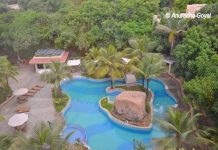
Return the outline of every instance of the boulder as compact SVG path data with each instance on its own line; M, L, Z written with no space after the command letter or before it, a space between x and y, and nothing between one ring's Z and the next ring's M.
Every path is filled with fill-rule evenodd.
M145 117L146 113L145 108L146 102L146 95L144 92L136 91L122 91L115 99L114 105L115 107L115 112L123 118L128 119L126 120L136 121L140 121Z

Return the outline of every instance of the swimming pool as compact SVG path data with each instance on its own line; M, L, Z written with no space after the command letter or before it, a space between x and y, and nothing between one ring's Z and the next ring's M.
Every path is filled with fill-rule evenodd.
M63 92L69 95L71 99L71 103L69 104L64 112L64 117L67 124L75 124L85 129L87 137L87 144L94 150L133 150L133 140L140 140L147 144L153 138L157 138L165 136L165 132L161 130L157 124L153 124L151 131L132 131L134 130L124 128L118 125L113 123L100 109L98 105L99 100L103 97L108 96L112 99L116 96L119 92L107 94L105 88L111 85L109 80L99 80L87 79L83 77L81 78L75 78L62 83L61 87L62 87ZM166 92L164 84L158 80L152 79L150 82L149 87L154 94L154 99L153 103L154 107L154 117L163 117L168 107L176 104L176 101ZM123 84L125 81L119 80L114 83L117 84Z

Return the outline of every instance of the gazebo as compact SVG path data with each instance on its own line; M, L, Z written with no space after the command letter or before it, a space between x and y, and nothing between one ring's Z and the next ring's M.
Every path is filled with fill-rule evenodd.
M65 63L68 57L69 53L69 52L63 50L47 49L44 49L36 51L35 55L29 62L29 64L31 64L35 65L35 69L37 73L42 73L46 71L49 71L49 69L45 66L50 63L55 62Z

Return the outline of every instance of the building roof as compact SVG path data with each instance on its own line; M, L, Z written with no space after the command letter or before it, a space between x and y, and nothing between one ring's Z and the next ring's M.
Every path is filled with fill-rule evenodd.
M191 5L187 5L186 12L188 14L195 14L197 12L207 4L193 4Z
M36 53L36 54L29 62L29 64L44 64L54 62L59 62L63 63L66 62L67 58L68 58L69 52L65 51L61 51L63 52L59 55L41 55L40 53L40 56L38 52L37 54L38 50ZM49 51L56 51L54 50L46 50Z

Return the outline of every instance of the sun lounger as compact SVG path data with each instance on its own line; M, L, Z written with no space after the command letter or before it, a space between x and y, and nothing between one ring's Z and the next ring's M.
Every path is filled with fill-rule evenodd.
M34 93L29 93L29 92L23 96L34 96L36 94Z
M34 94L38 92L38 90L37 90L32 89L27 92L29 93L34 93Z
M45 86L43 85L36 85L35 87L43 88Z
M32 90L36 90L37 91L41 90L41 88L36 86L31 89Z
M20 113L29 112L30 111L30 107L26 105L18 105L16 108L16 112Z
M27 96L20 96L19 95L18 100L27 100Z

